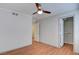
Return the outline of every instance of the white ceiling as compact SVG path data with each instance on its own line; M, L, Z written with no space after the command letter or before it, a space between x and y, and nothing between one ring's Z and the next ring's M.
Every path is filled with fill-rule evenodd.
M55 15L69 11L75 10L79 8L78 4L79 6L79 4L71 3L43 3L41 4L43 9L46 10L53 12L49 15L45 14L39 15L37 14L33 16L33 18L34 20L39 19L53 15Z
M71 3L41 3L42 7L44 10L49 10L47 11L53 12L49 15L50 14L44 14L44 13L41 15L35 14L37 15L33 15L33 21L35 19L39 19L50 16L51 15L55 15L65 12L77 9L79 8L78 5L79 4ZM0 8L5 8L14 10L27 14L32 15L32 13L36 11L36 7L34 3L0 3Z

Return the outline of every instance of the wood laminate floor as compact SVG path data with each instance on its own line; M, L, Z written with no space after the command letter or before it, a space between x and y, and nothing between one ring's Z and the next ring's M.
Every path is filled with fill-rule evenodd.
M2 54L5 55L74 55L73 50L73 46L70 44L63 44L65 45L61 48L58 48L45 44L34 41L33 40L33 44L27 47L25 47L8 52Z

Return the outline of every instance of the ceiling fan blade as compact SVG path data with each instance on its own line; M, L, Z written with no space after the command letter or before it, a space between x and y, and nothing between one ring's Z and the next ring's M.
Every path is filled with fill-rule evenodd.
M35 3L36 6L38 10L41 10L41 4L37 3Z
M43 10L44 13L46 13L50 14L51 12Z
M37 13L38 12L34 12L33 15Z
M52 12L43 10L42 11L41 4L37 3L35 3L37 10L37 12L33 13L33 15L39 12L40 11L44 12L45 13L50 14Z

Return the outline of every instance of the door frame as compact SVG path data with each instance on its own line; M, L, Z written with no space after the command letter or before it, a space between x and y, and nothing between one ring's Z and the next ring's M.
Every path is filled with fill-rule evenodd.
M73 17L73 47L74 45L74 17L76 17L72 15L68 16L70 15L63 17L62 16L59 20L59 48L63 47L64 45L64 18Z

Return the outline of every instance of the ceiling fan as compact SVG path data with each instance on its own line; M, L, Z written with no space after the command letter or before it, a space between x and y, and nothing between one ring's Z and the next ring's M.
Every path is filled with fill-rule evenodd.
M37 10L37 11L33 13L33 15L36 14L40 14L45 13L50 14L52 12L44 10L43 11L41 4L37 3L35 3Z

